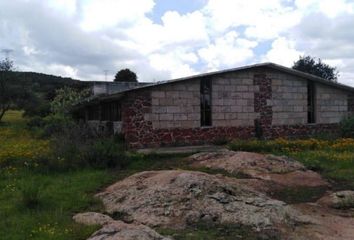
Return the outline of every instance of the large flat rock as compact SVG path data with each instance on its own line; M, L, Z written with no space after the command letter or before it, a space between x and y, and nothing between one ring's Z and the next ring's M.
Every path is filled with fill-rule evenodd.
M106 210L111 216L119 216L122 221L143 224L152 227L163 227L179 229L184 228L188 225L204 222L211 224L239 224L249 226L258 231L269 229L279 229L279 226L289 227L303 220L301 215L283 202L269 198L264 194L254 190L239 180L218 175L211 175L200 172L178 171L152 171L139 173L131 176L110 186L106 190L96 195L102 200Z
M251 178L274 182L275 184L287 187L325 187L329 186L328 182L321 177L318 173L308 170L300 163L288 157L282 156L267 155L255 153L245 152L223 151L225 152L207 153L201 153L195 154L190 157L192 167L201 167L219 170L223 170L231 174L241 174Z

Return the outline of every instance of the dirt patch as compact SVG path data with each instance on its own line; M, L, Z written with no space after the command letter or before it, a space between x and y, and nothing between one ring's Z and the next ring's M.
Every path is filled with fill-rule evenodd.
M317 224L303 225L290 234L289 239L299 240L300 239L323 240L353 240L354 232L354 218L341 216L341 214L339 211L326 208L317 204L310 204L303 204L293 205L293 207L304 214L311 216L312 221ZM308 238L298 238L298 236L308 236Z

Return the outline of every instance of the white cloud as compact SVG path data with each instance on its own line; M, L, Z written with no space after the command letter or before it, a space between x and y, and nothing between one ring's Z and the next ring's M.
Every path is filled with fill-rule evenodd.
M198 0L205 3L204 7L196 11L183 14L172 9L163 13L158 21L154 12L155 0L18 0L0 1L0 48L11 48L16 50L13 55L16 65L26 70L47 72L93 80L104 80L103 69L109 69L112 76L121 68L128 67L137 72L140 80L144 81L159 80L184 76L210 70L218 70L237 66L260 60L270 61L289 66L302 54L306 54L324 59L331 65L336 65L341 73L341 79L348 79L354 75L354 46L354 0L247 0Z
M145 54L149 54L155 51L160 51L164 48L168 48L174 45L185 46L197 46L201 44L206 44L209 40L204 16L199 12L189 13L185 15L180 15L178 12L170 11L164 14L161 19L163 24L157 24L146 18L139 21L134 27L130 28L125 31L128 37L128 41L123 41L124 46L136 49Z
M82 6L82 20L80 24L83 29L87 31L95 31L115 27L120 24L133 24L140 18L144 18L146 13L150 12L154 6L154 0L89 0Z
M47 0L47 3L49 7L55 10L68 15L71 16L75 14L77 10L77 1L75 0Z
M295 4L298 9L306 14L318 13L322 13L329 17L333 18L341 14L346 13L353 13L354 11L354 2L350 0L335 0L337 1L329 0L295 0Z
M272 62L289 67L291 67L294 61L298 60L299 56L303 55L303 53L295 49L295 42L282 37L274 41L271 48L263 58L263 61L267 61Z
M160 71L167 71L171 73L170 77L175 78L184 77L190 75L198 73L190 65L195 63L198 61L198 57L195 54L186 52L182 49L178 49L167 53L160 54L156 53L149 56L150 63L152 67Z
M245 62L254 56L252 49L257 46L257 42L248 40L243 38L239 38L238 34L234 31L231 31L223 36L216 39L214 43L209 45L206 47L199 50L198 53L201 58L207 65L210 70L216 70L221 68L230 67L234 67L240 64Z
M242 27L246 28L246 33L247 37L250 37L263 40L264 39L269 39L278 37L280 33L296 25L301 17L299 13L293 10L293 8L286 5L286 1L280 0L270 0L266 1L260 0L250 0L246 1L238 0L209 0L208 4L203 10L210 18L209 23L214 32L223 32L234 27Z

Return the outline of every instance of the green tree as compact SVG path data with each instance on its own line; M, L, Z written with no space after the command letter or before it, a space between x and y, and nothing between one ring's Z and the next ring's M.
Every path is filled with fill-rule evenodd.
M72 107L91 95L91 90L87 89L80 91L67 87L62 88L56 91L56 95L52 102L51 103L51 109L52 113L62 115L67 115L70 111Z
M114 82L138 82L137 80L137 76L134 72L129 69L123 69L119 71L118 71L116 75L115 76Z
M1 121L4 115L11 107L13 103L16 96L15 95L11 90L11 87L9 83L11 77L10 73L13 69L13 62L7 58L4 60L0 61L0 121Z
M336 67L332 67L327 64L323 63L321 59L319 57L316 61L316 59L310 56L300 56L299 60L297 60L294 64L292 68L296 70L315 75L322 78L327 80L336 82L338 78L339 74L338 69L337 71Z

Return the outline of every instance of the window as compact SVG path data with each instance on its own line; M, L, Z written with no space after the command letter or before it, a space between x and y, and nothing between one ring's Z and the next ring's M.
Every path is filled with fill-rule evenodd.
M121 116L120 105L118 102L111 102L107 103L103 103L101 106L101 120L104 121L119 121L121 120Z
M98 106L92 106L88 107L88 120L99 120L99 110Z
M202 79L200 83L200 104L201 122L201 126L210 126L212 125L211 108L211 94L212 88L211 90L212 84L211 79Z
M307 87L307 105L308 113L307 122L310 123L315 123L315 86L313 82L308 82Z

